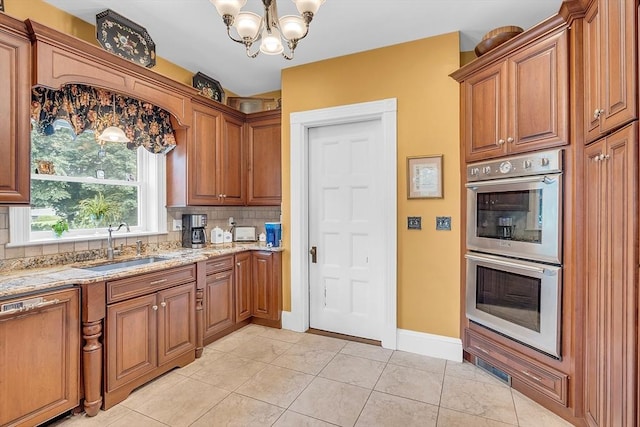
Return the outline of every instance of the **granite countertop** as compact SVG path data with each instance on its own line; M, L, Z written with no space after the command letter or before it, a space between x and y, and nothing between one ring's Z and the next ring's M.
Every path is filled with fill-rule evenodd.
M2 274L0 278L0 300L71 285L86 284L111 280L194 263L218 256L233 254L238 252L258 250L278 252L282 251L282 247L265 247L254 243L248 244L233 243L222 245L211 245L201 249L182 249L163 251L156 251L138 256L128 256L117 257L112 261L101 259L87 262L44 268L18 270ZM107 271L93 271L82 268L132 260L148 257L160 257L164 260L146 264L111 269Z

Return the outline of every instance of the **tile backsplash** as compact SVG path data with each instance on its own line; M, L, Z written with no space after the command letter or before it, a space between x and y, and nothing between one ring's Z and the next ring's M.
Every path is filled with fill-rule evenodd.
M64 241L53 243L15 247L8 247L10 223L8 207L0 207L0 272L26 268L45 267L76 262L106 258L107 238L76 241ZM253 207L205 207L169 208L167 214L167 234L129 237L122 233L114 234L114 242L116 246L124 245L125 253L135 253L136 240L142 240L144 252L152 252L161 249L177 248L181 246L181 231L172 231L173 219L181 220L183 214L207 214L208 218L207 233L209 238L211 229L217 226L225 230L229 229L228 218L233 217L236 225L249 226L257 226L257 233L264 232L264 222L280 221L280 207Z

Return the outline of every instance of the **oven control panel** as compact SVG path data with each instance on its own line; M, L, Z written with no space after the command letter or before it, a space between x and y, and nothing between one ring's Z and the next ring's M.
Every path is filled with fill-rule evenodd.
M532 175L537 175L549 173L558 173L562 171L562 149L530 153L522 155L499 159L495 159L474 163L467 166L467 182L480 181L510 177L516 177Z

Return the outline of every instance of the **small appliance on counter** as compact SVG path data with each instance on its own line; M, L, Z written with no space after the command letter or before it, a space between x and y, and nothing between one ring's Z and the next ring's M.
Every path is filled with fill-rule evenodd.
M266 239L267 245L269 247L279 247L280 245L282 228L280 222L265 222Z
M214 227L211 231L211 243L214 244L222 244L224 241L224 234L223 230L219 227Z
M182 217L182 247L191 248L195 249L204 248L206 244L206 236L207 214L184 214Z
M256 242L256 227L252 226L236 226L233 230L233 240L236 242Z

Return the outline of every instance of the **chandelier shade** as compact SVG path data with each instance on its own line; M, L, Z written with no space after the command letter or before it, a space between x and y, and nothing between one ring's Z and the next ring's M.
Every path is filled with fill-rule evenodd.
M241 10L246 4L247 0L210 0L222 18L227 28L227 34L232 40L245 46L247 56L254 58L261 52L268 55L281 55L288 60L293 59L294 52L300 40L307 36L309 29L309 25L319 8L326 0L292 0L301 16L293 15L288 15L278 18L277 0L262 0L265 14L261 17L255 13ZM259 42L259 48L252 50L253 45ZM235 29L236 37L232 34L231 27ZM285 52L284 45L289 49Z
M113 93L113 104L112 117L113 125L106 128L98 137L98 141L102 144L105 142L118 142L127 143L131 141L120 127L116 126L118 119L115 106L116 102L116 97Z

